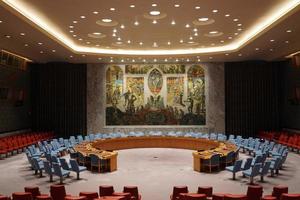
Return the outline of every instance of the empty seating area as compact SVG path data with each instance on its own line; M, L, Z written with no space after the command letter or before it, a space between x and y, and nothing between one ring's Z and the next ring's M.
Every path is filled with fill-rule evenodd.
M23 152L25 148L31 145L33 145L40 141L44 140L48 140L54 137L54 133L52 132L29 132L27 133L23 133L11 136L7 136L3 137L0 138L0 158L2 159L19 153Z

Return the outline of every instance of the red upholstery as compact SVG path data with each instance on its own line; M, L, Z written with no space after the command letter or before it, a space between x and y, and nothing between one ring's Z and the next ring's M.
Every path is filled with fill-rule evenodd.
M103 197L101 197L93 200L125 200L124 197L120 196L105 196Z
M53 200L64 200L66 196L66 191L64 185L51 185L50 188L50 194Z
M100 197L105 196L112 196L114 192L114 190L113 186L109 185L103 185L99 186L99 193Z
M224 196L224 200L247 200L247 196L246 195L232 194L227 194Z
M41 195L40 190L39 192L39 187L32 186L34 187L26 187L24 188L25 192L28 192L32 194L32 198L35 199L37 195L38 196Z
M87 200L92 200L96 198L98 198L98 193L96 192L81 192L80 191L79 196L85 196Z
M125 197L126 200L130 200L131 198L131 194L129 193L122 193L120 192L116 193L117 192L113 193L113 196L118 196Z
M254 200L261 199L263 192L263 187L259 185L249 185L247 190L247 194L248 200Z
M170 197L171 200L176 200L180 199L180 193L188 193L188 187L186 186L174 186L173 188L173 192L171 196Z
M52 197L48 195L38 195L40 196L36 196L36 200L52 200Z
M274 186L273 189L272 196L276 197L277 200L280 200L281 194L286 193L288 193L288 188L287 186L279 185L278 186Z
M261 200L276 200L276 197L274 197L270 195L267 195L263 197L262 196Z
M184 195L184 200L206 200L206 195L204 194L192 193L188 193Z
M125 193L130 193L131 195L131 199L134 200L140 200L141 198L141 196L138 192L138 187L136 186L124 186L123 191Z
M84 196L67 196L66 195L65 200L86 200L88 199Z
M300 200L300 193L296 194L290 194L284 193L281 195L281 199L279 200Z
M12 194L12 196L13 200L32 200L32 196L31 193L27 192L16 192Z
M199 186L197 192L199 194L206 194L207 197L212 197L213 189L213 187L209 186Z
M0 200L9 200L9 197L2 195L0 195Z
M224 198L225 194L223 193L214 193L212 196L212 200L224 200Z

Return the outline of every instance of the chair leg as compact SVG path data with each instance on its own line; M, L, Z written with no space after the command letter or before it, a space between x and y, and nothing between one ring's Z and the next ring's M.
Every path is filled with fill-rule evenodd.
M50 182L53 182L53 177L54 176L50 175Z
M265 176L261 175L261 182L264 182L264 177Z
M63 177L60 177L60 184L63 184Z
M250 184L253 185L254 181L254 177L250 177Z
M41 169L39 174L41 178L43 176L42 171Z
M80 178L80 174L81 173L77 172L77 180L81 179Z
M236 178L236 174L237 173L233 172L233 178L231 179L235 180Z

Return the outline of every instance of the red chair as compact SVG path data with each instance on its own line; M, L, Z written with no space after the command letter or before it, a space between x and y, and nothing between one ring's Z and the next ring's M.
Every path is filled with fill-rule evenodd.
M64 185L51 185L50 188L50 194L53 200L64 200L67 195L66 192Z
M31 193L27 192L16 192L12 194L12 196L13 200L32 200L32 196Z
M207 199L205 194L192 193L188 193L184 195L184 200L205 200Z
M270 195L267 195L263 197L262 196L261 200L276 200L276 197L274 197Z
M212 197L213 189L213 187L209 186L199 186L197 192L199 194L204 194L208 197Z
M0 195L0 200L9 200L10 198L6 196L2 195Z
M247 190L247 194L248 200L254 200L261 199L263 192L263 187L259 185L249 185Z
M101 197L93 200L125 200L124 197L118 196L105 196L103 197Z
M130 193L131 195L131 199L134 200L141 200L141 196L138 191L138 187L136 186L124 186L123 191L125 193Z
M180 198L180 193L188 193L188 187L186 186L174 186L173 188L173 192L170 196L170 199L173 200L179 200Z
M36 200L53 200L51 196L47 195L39 195L41 196L36 196Z
M227 194L224 196L224 200L247 200L247 196L246 195L234 194Z
M288 188L287 186L279 185L278 186L274 186L273 189L272 196L276 197L277 200L280 200L281 194L286 193L288 193Z
M281 195L281 199L279 200L300 200L300 193L298 194L290 194L284 193Z
M131 198L131 194L129 193L124 193L120 192L116 193L117 192L113 193L113 196L125 197L125 200L130 200Z
M225 194L223 193L214 193L212 196L212 200L224 200Z
M100 197L107 196L113 196L114 190L113 186L107 185L102 185L100 186L99 187L99 193Z
M96 198L98 198L98 193L96 192L81 192L80 191L79 196L85 196L87 200L92 200Z
M66 195L65 200L86 200L88 199L84 196L67 196Z
M34 199L37 197L35 196L40 196L41 194L39 190L39 187L32 186L34 187L26 187L24 188L25 192L28 192L32 194L32 198Z

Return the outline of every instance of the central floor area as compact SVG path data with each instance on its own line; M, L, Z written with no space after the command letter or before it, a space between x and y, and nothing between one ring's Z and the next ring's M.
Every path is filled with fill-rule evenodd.
M81 174L81 180L76 180L76 174L71 173L71 177L64 180L66 188L68 194L78 195L80 191L98 191L98 185L113 185L116 191L122 191L124 185L137 185L143 200L168 200L174 185L187 185L190 192L196 192L198 186L203 186L207 185L212 186L215 193L219 192L234 193L246 193L247 187L249 182L249 178L242 178L241 173L237 174L237 180L231 180L232 174L226 171L217 172L212 174L195 172L192 167L193 166L192 151L188 150L176 149L149 148L145 149L136 149L122 150L118 151L118 170L114 172L102 174L86 171ZM56 176L53 183L49 183L49 177L44 173L44 177L40 178L31 171L27 160L25 154L20 154L0 161L1 174L0 183L0 193L10 196L12 192L23 191L24 186L38 185L43 193L49 193L50 184L59 184L59 180ZM261 184L264 188L264 195L271 193L273 186L279 184L288 185L290 194L291 193L300 191L300 168L298 167L300 164L299 154L289 153L287 160L284 166L284 170L281 170L279 176L271 177L265 177L265 183L259 182L259 177L255 178L255 183ZM240 152L240 158L243 159L248 156Z

